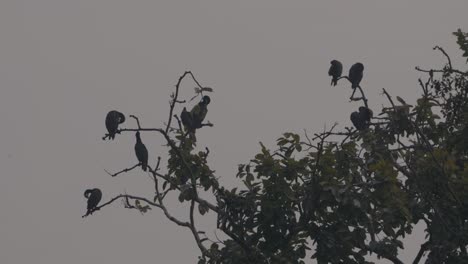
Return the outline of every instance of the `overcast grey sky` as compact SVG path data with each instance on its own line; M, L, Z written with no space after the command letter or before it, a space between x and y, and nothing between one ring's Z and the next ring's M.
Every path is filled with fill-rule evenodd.
M349 114L359 103L348 103L349 87L344 84L331 88L327 73L330 59L341 59L346 71L356 60L365 64L363 86L374 109L386 102L380 94L383 87L411 102L419 93L414 65L431 66L443 63L443 58L431 48L440 44L454 57L459 55L451 32L459 28L468 30L468 0L415 0L297 1L262 1L54 0L1 0L0 5L0 170L0 264L102 263L194 263L199 252L189 232L171 223L157 209L144 216L135 211L126 210L118 203L86 219L80 217L85 211L84 189L97 186L104 191L103 201L121 192L152 196L149 180L140 170L112 179L103 169L115 171L136 163L133 134L118 136L114 142L103 142L105 114L110 110L139 115L144 126L160 127L167 117L169 96L179 76L186 70L192 70L201 83L215 89L207 118L216 125L211 128L204 128L197 133L199 144L208 146L212 154L210 161L222 183L234 186L237 164L248 161L258 150L260 139L268 146L284 131L317 131L338 121L342 126L349 125ZM142 138L149 149L152 162L166 151L159 135L143 133ZM194 83L183 82L181 95L184 100L192 96ZM414 257L417 243L412 242L402 258L406 262ZM205 227L214 225L213 214L200 220ZM180 208L173 212L179 216L186 216Z

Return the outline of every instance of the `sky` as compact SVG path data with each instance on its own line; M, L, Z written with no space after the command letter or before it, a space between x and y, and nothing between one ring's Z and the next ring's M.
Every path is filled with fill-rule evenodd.
M466 68L451 32L461 28L468 32L468 0L432 0L280 1L274 0L240 1L58 0L1 0L0 5L0 243L0 262L6 264L34 263L38 264L69 263L195 263L199 251L189 231L168 221L161 211L155 210L143 215L134 210L127 210L118 202L88 218L82 219L87 204L82 192L88 188L101 188L104 202L122 192L152 197L150 179L139 170L112 178L103 170L116 171L136 164L134 134L122 134L112 142L100 140L105 133L104 118L110 109L137 115L144 127L162 127L167 119L169 98L180 75L190 69L202 84L214 89L207 119L215 125L197 131L198 144L211 150L210 163L222 183L231 187L240 185L235 176L238 164L248 162L259 150L259 140L270 148L284 131L317 133L337 121L341 127L350 126L349 114L360 106L358 102L349 102L349 86L343 83L331 88L327 72L331 59L343 61L345 74L353 63L362 62L365 67L362 84L372 108L378 109L387 102L381 94L382 87L412 103L420 93L415 66L430 68L444 63L444 58L431 48L436 45L443 46L453 58L455 65ZM153 133L142 133L142 138L149 150L150 164L154 164L157 156L167 157L164 139ZM418 252L422 231L420 226L408 240L400 258L407 264ZM209 214L196 221L213 238L214 214ZM187 210L175 199L167 204L175 216L187 217ZM181 99L191 99L195 84L187 79L181 86ZM127 126L136 125L129 120Z

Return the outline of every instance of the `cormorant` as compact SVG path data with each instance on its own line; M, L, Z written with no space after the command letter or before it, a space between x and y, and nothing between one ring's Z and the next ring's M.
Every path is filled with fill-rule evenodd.
M364 68L363 64L358 62L351 66L351 67L349 70L349 76L348 76L350 83L351 81L352 87L353 89L357 88L360 84L361 81L363 77L363 72Z
M360 108L359 106L359 112L353 112L350 117L351 120L353 124L357 130L362 130L366 129L369 125L370 122L373 115L373 112L369 108L361 106Z
M184 107L182 111L180 116L181 118L182 123L184 127L187 131L192 131L193 129L193 125L191 113L186 110L186 107Z
M88 199L87 204L87 212L85 216L90 215L95 209L99 203L102 197L102 193L100 189L96 188L92 189L88 189L84 192L84 196Z
M186 110L186 107L184 107L183 110L180 115L182 123L186 132L186 136L188 134L190 139L194 141L195 142L196 141L195 132L196 128L194 125L193 119L191 113Z
M331 84L332 86L336 86L337 84L338 78L341 77L343 67L341 62L336 60L332 60L331 63L328 73L329 76L332 76Z
M144 171L148 170L147 169L148 159L148 152L146 146L142 143L139 131L137 131L136 134L136 138L135 151L137 158L140 163L143 170Z
M202 127L202 123L206 116L208 111L207 106L210 102L211 101L210 97L205 95L199 103L193 107L190 113L192 118L192 122L193 128L200 128Z
M360 107L359 108L359 113L363 120L368 123L370 122L373 115L373 114L372 110L366 107L362 106Z
M106 117L105 124L108 131L109 140L110 139L114 139L115 137L115 135L118 129L118 125L124 122L125 120L125 116L121 113L117 111L113 110L109 112Z
M350 117L351 120L353 124L357 130L364 130L366 127L366 123L365 121L359 112L353 112Z

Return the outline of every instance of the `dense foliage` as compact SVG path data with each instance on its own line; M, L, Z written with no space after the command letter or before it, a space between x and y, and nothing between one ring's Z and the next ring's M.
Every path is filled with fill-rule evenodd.
M285 133L279 138L275 149L268 149L262 143L259 153L247 163L239 165L237 175L242 182L242 187L231 189L221 187L207 161L209 150L198 151L196 137L187 134L202 133L210 123L200 124L189 132L174 112L176 105L189 103L178 99L180 83L184 78L191 77L197 85L196 94L202 96L212 92L211 88L201 86L190 71L182 74L172 96L169 117L165 128L137 128L119 128L117 134L133 131L153 131L162 135L167 143L168 150L167 169L163 172L159 158L156 167L149 162L148 169L155 181L155 199L122 194L93 209L98 210L118 199L124 199L126 206L144 212L153 207L159 208L173 222L190 230L201 252L199 263L305 263L310 256L319 263L367 263L369 254L398 263L403 263L398 257L404 246L401 239L412 232L414 226L421 221L426 225L426 240L421 242L421 250L415 253L414 263L420 263L423 253L427 255L426 263L468 263L468 72L454 68L450 58L441 47L435 47L448 61L441 69L415 69L427 76L419 80L422 92L418 100L411 105L383 90L388 105L376 112L369 123L360 129L348 128L338 132L335 128L311 136ZM217 215L217 229L224 233L222 240L214 241L196 227L194 218L213 210ZM187 203L190 216L187 221L173 217L164 202L169 192L177 192L180 203ZM468 35L460 30L454 33L464 57L468 57ZM358 101L367 107L364 87L357 86L350 100ZM139 164L111 175L113 176L138 168ZM349 86L345 75L337 85ZM208 196L212 198L203 199L200 194ZM361 93L359 98L354 97L354 93Z

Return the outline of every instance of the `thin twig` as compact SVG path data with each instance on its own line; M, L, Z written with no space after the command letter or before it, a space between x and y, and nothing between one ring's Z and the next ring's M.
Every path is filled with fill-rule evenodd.
M173 114L173 112L175 105L178 101L178 98L180 85L185 76L190 73L190 71L186 71L180 76L176 85L175 84L176 89L175 94L173 94L172 102L170 103L170 107L169 116L167 124L165 131L165 133L168 133L170 128Z
M442 52L446 58L448 62L449 69L452 70L452 65L450 56L449 56L443 48L439 46L436 46L432 49L434 50L438 50Z
M122 173L128 172L141 165L140 163L137 164L129 168L126 168L120 171L113 174L112 174L106 170L104 169L105 172L111 176L114 177Z
M141 129L140 123L138 117L137 117L134 115L129 115L129 117L134 118L136 120L138 127L138 129Z
M162 208L160 204L155 203L145 198L132 195L124 194L120 194L118 195L107 202L104 203L99 206L96 207L88 213L82 216L83 218L94 213L94 212L99 210L102 208L107 206L111 204L115 201L120 198L131 199L136 200L140 200L145 202L153 206L160 208Z

